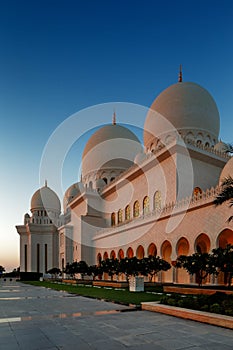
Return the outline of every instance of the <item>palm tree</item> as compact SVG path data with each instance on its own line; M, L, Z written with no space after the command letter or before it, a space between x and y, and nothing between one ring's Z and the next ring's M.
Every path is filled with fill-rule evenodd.
M232 205L233 207L233 180L231 176L230 176L224 180L223 181L221 185L222 185L222 187L221 191L217 196L214 201L215 206L223 204L224 202L229 201L231 207ZM233 216L229 216L231 217L227 220L229 221L233 220Z

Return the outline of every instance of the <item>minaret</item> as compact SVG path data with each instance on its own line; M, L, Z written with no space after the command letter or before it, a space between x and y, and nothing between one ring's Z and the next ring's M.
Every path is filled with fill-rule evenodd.
M182 66L180 63L180 67L179 76L178 82L182 82Z

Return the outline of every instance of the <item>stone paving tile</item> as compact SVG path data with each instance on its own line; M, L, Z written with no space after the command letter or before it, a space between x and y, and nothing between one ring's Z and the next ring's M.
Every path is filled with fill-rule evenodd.
M146 311L137 311L100 315L94 311L124 309L124 306L83 297L71 296L66 293L19 284L15 286L0 286L0 297L12 298L16 295L23 298L14 300L0 300L0 350L7 350L98 350L133 349L147 350L151 349L166 350L233 350L233 334L232 330L212 326L191 321L184 320L174 317ZM8 317L19 317L22 316L30 316L32 320L26 320L18 322L1 322L1 318ZM82 312L81 317L71 315L77 312Z

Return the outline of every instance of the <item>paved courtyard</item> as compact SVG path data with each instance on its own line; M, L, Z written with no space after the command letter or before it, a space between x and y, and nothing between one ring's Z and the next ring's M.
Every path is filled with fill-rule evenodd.
M80 350L95 349L141 349L174 350L179 349L186 350L233 350L233 334L232 330L222 328L185 320L174 317L146 311L132 311L130 308L112 303L72 295L47 289L22 284L18 282L0 282L0 350L6 350L65 349L69 350L76 349Z

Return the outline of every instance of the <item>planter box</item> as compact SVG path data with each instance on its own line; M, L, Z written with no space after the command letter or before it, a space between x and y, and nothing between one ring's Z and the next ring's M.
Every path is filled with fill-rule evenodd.
M144 277L134 276L136 277L131 277L129 281L129 291L134 292L140 292L144 291Z
M173 316L191 320L209 324L226 328L233 329L233 317L224 315L222 315L206 312L182 308L159 304L159 302L145 302L141 303L141 305L142 310L144 310L161 313Z

